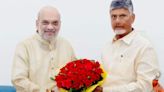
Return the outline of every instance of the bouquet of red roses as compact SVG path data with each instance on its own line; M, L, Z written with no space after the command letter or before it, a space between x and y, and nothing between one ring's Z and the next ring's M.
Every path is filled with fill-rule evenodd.
M57 86L60 90L60 92L92 92L96 87L101 85L103 82L106 76L106 74L104 70L102 68L99 63L94 61L94 60L81 59L79 60L74 61L67 63L62 69L61 67L59 74L55 77L54 81L55 80L57 84Z

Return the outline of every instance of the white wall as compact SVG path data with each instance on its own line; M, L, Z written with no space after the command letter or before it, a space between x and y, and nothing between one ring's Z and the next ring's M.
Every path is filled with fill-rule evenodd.
M108 13L108 7L111 0L5 0L1 0L0 3L0 43L1 41L0 50L0 85L11 85L10 79L11 73L11 68L13 56L16 44L22 40L35 33L35 21L37 13L42 6L49 5L53 5L57 7L61 13L62 17L62 27L60 33L63 37L67 38L72 44L79 59L80 58L88 58L100 60L100 56L101 50L104 45L107 41L112 39L113 35L114 35L111 29L109 16ZM164 0L133 0L134 6L134 10L136 14L136 20L134 24L135 29L141 30L141 32L146 34L150 38L154 44L158 55L160 66L163 75L164 73L164 61L163 63L164 58L163 54L164 50L164 41L163 43L164 36L162 36L164 33L164 29L162 25L164 20L163 15L164 17L164 12L162 11L163 5ZM164 86L164 74L160 80Z

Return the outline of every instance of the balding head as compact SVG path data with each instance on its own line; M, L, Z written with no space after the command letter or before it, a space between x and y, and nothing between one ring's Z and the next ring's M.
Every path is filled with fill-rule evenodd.
M38 14L38 21L39 19L39 18L46 14L51 14L52 13L60 18L60 14L58 10L54 7L50 6L46 6L42 8L41 8Z
M53 41L54 37L55 39L59 31L61 22L60 19L60 15L57 9L51 6L46 6L41 9L40 10L38 14L38 18L36 22L37 30L37 31L43 39L44 39L50 42L52 39Z

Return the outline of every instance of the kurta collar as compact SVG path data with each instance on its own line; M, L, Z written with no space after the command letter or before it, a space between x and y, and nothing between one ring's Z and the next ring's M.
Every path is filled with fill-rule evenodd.
M118 40L122 41L127 44L130 45L130 44L134 38L136 34L135 30L132 31L128 34L122 38ZM117 41L116 37L113 38L113 44L116 40Z

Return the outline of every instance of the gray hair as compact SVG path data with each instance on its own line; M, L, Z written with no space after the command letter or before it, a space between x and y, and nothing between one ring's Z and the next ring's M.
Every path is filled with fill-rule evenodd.
M133 5L131 0L113 0L111 3L110 7L110 11L114 9L124 8L129 10L129 12L133 13Z

